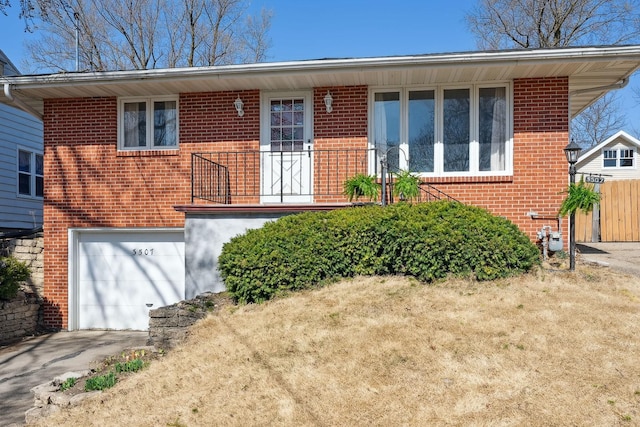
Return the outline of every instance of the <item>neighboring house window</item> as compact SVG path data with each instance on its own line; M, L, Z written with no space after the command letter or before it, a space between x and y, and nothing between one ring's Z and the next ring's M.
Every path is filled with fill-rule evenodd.
M473 86L460 88L408 89L392 91L373 91L373 139L379 155L386 155L391 169L405 169L426 174L506 174L509 168L507 158L510 148L508 95L507 86L487 87Z
M603 150L603 165L605 168L612 167L617 167L617 150Z
M634 149L604 149L603 152L603 168L617 168L634 167Z
M633 167L634 151L633 149L621 149L620 152L620 167Z
M44 169L43 156L42 154L20 149L18 151L18 194L22 196L39 197L43 197L44 181Z
M178 102L176 97L162 98L137 98L121 99L119 103L119 149L128 150L175 149L178 145Z

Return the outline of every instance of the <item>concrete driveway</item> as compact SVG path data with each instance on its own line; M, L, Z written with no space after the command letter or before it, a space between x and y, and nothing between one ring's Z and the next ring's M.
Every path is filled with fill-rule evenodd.
M579 258L584 262L593 263L609 267L612 269L626 273L631 275L640 276L640 242L601 242L597 243L577 243L576 247Z
M0 426L23 425L25 420L24 413L33 406L33 397L29 391L33 387L52 380L56 376L72 371L89 369L93 361L98 361L127 349L145 347L148 339L148 331L74 331L72 332L61 332L34 337L14 345L0 348Z

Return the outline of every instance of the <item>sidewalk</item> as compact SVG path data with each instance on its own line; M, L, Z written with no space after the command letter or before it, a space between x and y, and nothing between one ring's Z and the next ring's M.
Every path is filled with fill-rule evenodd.
M51 380L55 377L67 372L89 369L92 362L98 361L127 349L147 346L148 332L144 331L74 331L72 332L61 332L38 336L10 346L0 348L0 427L8 426L12 424L23 425L25 420L24 413L33 406L34 399L30 392L31 388Z
M640 276L640 242L608 242L606 243L601 242L597 243L577 243L576 247L579 258L584 262L588 262L610 267L612 269L626 273L631 275Z

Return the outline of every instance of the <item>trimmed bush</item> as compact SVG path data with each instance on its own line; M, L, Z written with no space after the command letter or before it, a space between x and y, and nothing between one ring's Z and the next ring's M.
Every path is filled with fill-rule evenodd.
M12 257L0 257L0 299L10 299L16 297L18 291L21 283L27 280L30 276L30 271L28 266L23 262L19 261Z
M349 208L326 212L311 212L283 217L258 229L250 230L226 243L219 258L219 267L227 289L238 302L244 303L265 301L280 293L308 288L322 282L360 275L404 274L428 282L451 275L487 280L513 275L527 271L539 261L539 250L514 224L483 209L454 202L440 201L413 205L401 203L385 207L375 205Z

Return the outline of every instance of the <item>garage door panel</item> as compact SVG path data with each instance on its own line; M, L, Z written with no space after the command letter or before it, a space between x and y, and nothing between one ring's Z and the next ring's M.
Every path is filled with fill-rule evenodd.
M148 315L149 309L135 305L89 305L82 307L85 314L82 319L81 329L97 329L130 330L144 330L148 329Z
M184 239L182 232L165 232L115 232L83 233L79 236L77 281L78 327L82 329L148 329L148 315L149 307L154 308L172 304L183 299L185 294Z
M109 304L126 304L127 300L143 302L145 304L151 304L155 307L163 305L168 305L183 299L184 288L181 283L177 283L168 281L151 281L153 282L134 280L121 281L107 280L95 280L93 281L83 281L79 282L80 292L78 301L80 305Z

